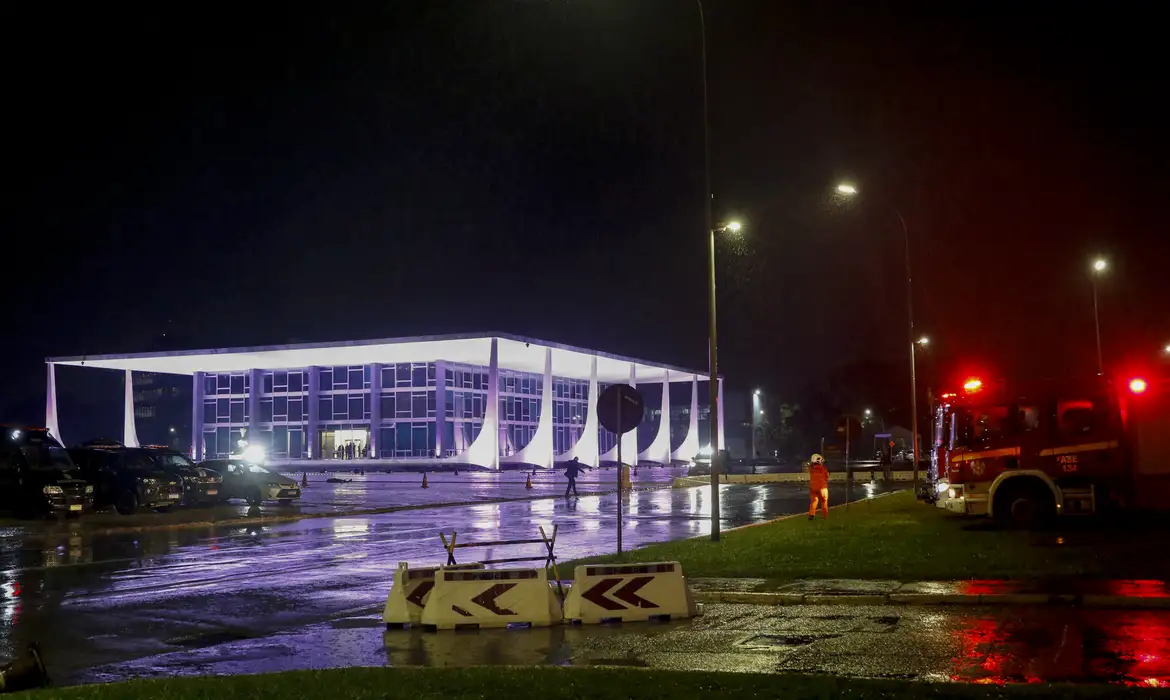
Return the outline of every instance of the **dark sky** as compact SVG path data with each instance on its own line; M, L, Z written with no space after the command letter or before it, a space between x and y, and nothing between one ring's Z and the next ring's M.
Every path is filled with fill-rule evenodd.
M10 332L2 349L3 417L42 419L44 356L144 350L164 331L186 348L499 330L692 366L705 366L706 305L699 38L696 6L687 0L398 0L363 4L366 9L219 10L214 4L5 8L9 183L4 216ZM722 366L733 387L763 384L784 395L851 362L900 362L906 343L901 231L889 205L899 207L910 226L918 326L936 340L927 373L971 364L1011 371L1093 370L1093 313L1087 261L1100 250L1114 265L1100 289L1107 356L1152 358L1170 336L1170 167L1161 23L1134 4L1112 4L1110 14L1070 13L1069 4L707 1L715 215L740 216L749 224L740 239L720 241L719 256ZM835 181L848 176L867 196L845 207L828 196Z

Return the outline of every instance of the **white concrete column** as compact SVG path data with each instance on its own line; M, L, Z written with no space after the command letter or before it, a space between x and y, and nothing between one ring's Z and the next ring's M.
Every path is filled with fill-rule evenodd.
M479 434L468 448L459 461L498 470L500 462L499 449L499 377L498 354L498 339L492 338L490 342L490 349L488 371L488 381L487 404L485 408L482 428Z
M679 447L672 455L673 459L683 461L691 461L698 453L700 446L698 423L698 376L692 376L692 392L687 433Z
M56 396L55 365L52 363L47 363L47 378L46 411L45 426L51 435L64 444L59 428Z
M124 375L125 396L124 405L124 423L123 444L128 447L140 447L139 442L137 437L134 410L133 388L132 377L132 370L126 369Z
M197 462L204 460L203 430L204 424L203 406L205 385L205 372L198 371L193 374L192 396L191 449L191 458Z
M638 448L637 429L636 428L622 436L622 456L625 464L636 465L638 460ZM634 388L637 389L636 378L635 365L631 362L629 373L629 385Z
M566 461L576 458L588 466L595 467L599 466L599 448L597 410L599 387L597 372L597 359L594 355L591 359L591 366L588 390L586 415L581 435L573 446L560 457Z
M382 419L381 412L381 385L382 363L370 363L370 406L369 439L369 458L377 458L379 449L380 429Z
M553 397L552 348L546 348L540 409L537 429L530 442L504 461L508 463L520 463L531 464L544 469L551 469L553 465L554 442L553 437Z
M446 419L445 410L446 396L446 388L445 377L447 369L446 362L436 361L436 380L434 389L435 395L435 458L439 459L443 458L445 450L444 440Z
M670 461L670 407L669 403L670 385L669 370L664 370L664 376L662 388L662 395L660 405L660 418L658 428L653 441L639 457L644 460L669 465Z

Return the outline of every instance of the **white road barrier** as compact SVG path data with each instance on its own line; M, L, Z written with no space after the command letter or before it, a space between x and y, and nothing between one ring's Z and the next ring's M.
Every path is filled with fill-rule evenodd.
M435 574L441 570L483 570L482 563L473 563L443 567L428 567L411 569L406 562L399 562L394 581L386 602L382 618L388 627L400 627L419 624L424 606L435 584Z
M564 621L592 624L608 621L644 621L652 619L676 619L693 617L699 612L678 562L611 565L581 565L576 567L573 585L565 600Z
M421 617L421 625L441 630L464 628L498 628L521 624L533 627L545 627L561 623L561 607L550 585L546 568L532 569L510 569L470 571L439 570L435 575L435 584L425 604Z

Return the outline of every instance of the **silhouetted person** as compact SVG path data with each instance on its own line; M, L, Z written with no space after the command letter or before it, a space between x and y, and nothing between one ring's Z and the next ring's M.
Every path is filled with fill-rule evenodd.
M566 464L565 474L568 480L565 495L566 499L570 494L571 490L574 496L579 496L576 485L576 479L580 473L589 468L582 465L576 457Z

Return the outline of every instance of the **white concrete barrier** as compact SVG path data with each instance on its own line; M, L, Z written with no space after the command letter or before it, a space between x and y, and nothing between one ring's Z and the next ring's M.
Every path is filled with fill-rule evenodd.
M399 562L394 581L386 602L382 618L388 627L401 627L420 624L421 615L426 602L435 584L436 572L443 569L450 570L483 570L483 564L473 563L443 567L427 567L410 569L406 562Z
M560 605L550 585L546 568L532 569L510 569L470 571L439 570L435 575L435 584L425 604L421 617L421 625L441 630L464 628L498 628L521 624L533 627L545 627L558 624L562 621Z
M581 565L576 567L573 585L565 599L564 616L565 621L591 624L609 621L644 621L652 619L676 619L694 617L698 612L679 562L610 565Z

